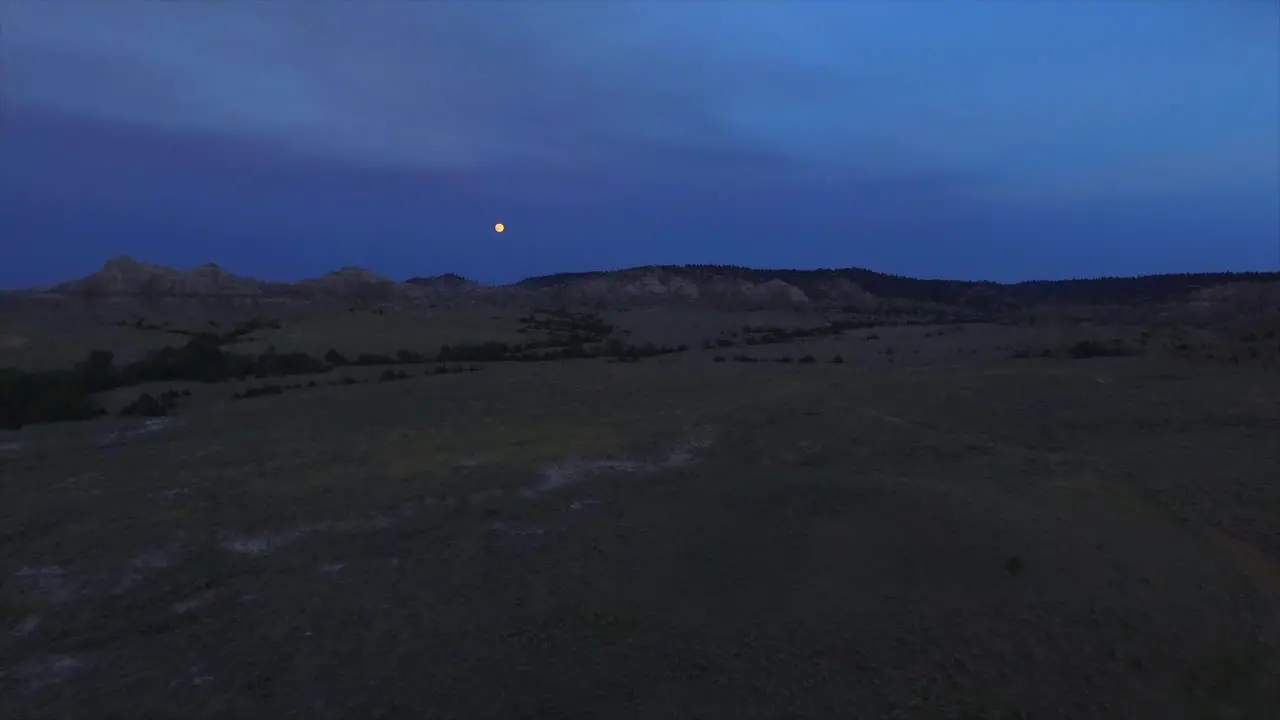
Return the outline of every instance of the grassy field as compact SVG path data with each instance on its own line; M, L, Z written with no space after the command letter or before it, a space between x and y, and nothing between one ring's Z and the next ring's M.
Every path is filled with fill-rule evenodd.
M1141 329L978 326L880 327L794 343L699 350L698 342L746 324L813 325L807 317L698 316L636 311L609 319L654 342L688 342L694 351L639 362L486 363L480 372L426 376L418 365L408 380L332 387L334 376L373 377L379 368L336 369L317 387L241 401L231 395L260 381L165 385L194 391L178 415L33 426L0 435L0 717L830 718L1263 718L1280 705L1280 375L1259 365L1197 362L1154 351L1133 358L1013 358L1015 352L1088 339L1137 343ZM283 350L387 351L516 332L515 317L487 311L485 318L413 319L296 323L254 337ZM815 363L733 362L734 356L816 358Z

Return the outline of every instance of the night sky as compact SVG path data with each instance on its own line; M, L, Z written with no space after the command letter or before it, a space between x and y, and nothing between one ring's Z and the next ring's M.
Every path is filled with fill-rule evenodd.
M354 264L396 278L454 272L491 284L546 273L657 264L709 263L773 267L855 266L914 276L1007 280L1165 272L1280 269L1280 3L1275 0L731 1L285 1L3 0L0 11L0 287L36 286L87 274L116 254L183 268L214 261L236 273L289 281Z

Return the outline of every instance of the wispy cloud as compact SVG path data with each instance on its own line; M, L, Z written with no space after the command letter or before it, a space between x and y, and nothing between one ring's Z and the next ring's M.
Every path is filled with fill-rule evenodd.
M72 232L67 216L110 217L138 237L198 225L255 237L289 217L314 237L362 225L401 238L423 223L424 202L437 236L488 224L463 215L519 211L537 219L547 264L675 260L674 251L703 261L886 264L905 272L1005 265L989 274L1044 273L1064 266L1033 240L1011 240L1050 211L1065 224L1105 237L1165 235L1151 208L1194 215L1201 227L1220 215L1247 229L1233 257L1264 261L1280 175L1280 4L1263 2L961 3L898 0L741 2L497 0L482 2L27 2L6 5L0 80L5 88L10 142L0 146L0 190L24 208L6 221L50 237ZM638 244L604 254L582 224L590 214L628 225L609 242ZM438 239L432 257L458 263L461 240ZM1186 236L1187 257L1213 257L1223 249ZM1134 208L1120 223L1111 208L1128 203ZM1135 247L1121 264L1135 265L1146 250ZM413 255L387 244L384 257ZM335 199L360 197L365 209ZM891 249L863 239L891 238Z

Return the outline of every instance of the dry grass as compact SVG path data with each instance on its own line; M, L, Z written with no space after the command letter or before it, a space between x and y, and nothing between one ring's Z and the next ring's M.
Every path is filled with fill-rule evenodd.
M0 715L7 717L638 717L1042 717L1159 718L1262 717L1279 702L1280 450L1280 375L1253 367L1224 367L1159 356L1093 360L1009 359L1013 348L1071 339L1056 329L971 326L870 331L788 345L689 353L625 366L594 361L486 366L483 372L345 387L320 387L246 401L228 399L238 386L197 386L194 404L166 424L119 420L28 428L0 440ZM843 364L711 363L715 353L845 357Z

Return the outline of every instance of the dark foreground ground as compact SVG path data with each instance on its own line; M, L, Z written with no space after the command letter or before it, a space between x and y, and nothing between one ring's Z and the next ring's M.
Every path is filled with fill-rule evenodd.
M35 427L0 437L0 718L781 718L1267 718L1280 704L1280 376L1257 368L1202 366L1150 358L992 360L935 365L716 363L702 353L623 365L596 361L488 366L481 372L348 387L322 387L251 400L197 402L173 419L120 419Z

